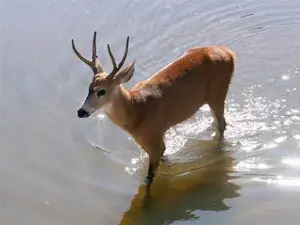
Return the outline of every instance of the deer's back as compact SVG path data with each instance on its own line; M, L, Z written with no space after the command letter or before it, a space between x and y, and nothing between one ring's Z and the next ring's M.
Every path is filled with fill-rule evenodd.
M224 47L214 47L201 47L190 49L182 56L159 71L149 78L133 87L132 92L140 106L142 113L145 114L145 119L149 117L168 129L169 127L186 119L194 114L202 105L206 103L208 90L215 79L225 84L230 82L234 64L234 53Z

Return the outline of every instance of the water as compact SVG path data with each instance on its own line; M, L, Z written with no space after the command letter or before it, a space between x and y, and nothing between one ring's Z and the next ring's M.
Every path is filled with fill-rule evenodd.
M292 0L203 1L195 0L128 1L74 1L2 0L0 4L0 119L0 225L30 225L135 224L170 224L174 225L191 224L298 224L299 219L300 183L300 60L300 1ZM105 44L110 43L117 58L122 55L127 34L131 39L128 61L136 59L136 73L129 86L158 70L180 55L190 47L198 45L225 44L237 53L236 71L228 95L226 107L226 117L229 123L223 145L219 145L210 137L213 132L210 126L212 118L206 106L191 119L170 130L167 135L167 155L171 162L161 165L157 178L153 185L152 199L144 198L144 185L140 186L146 173L147 159L129 137L101 114L85 120L79 120L76 116L76 111L84 99L91 76L91 71L77 59L71 49L71 39L74 38L77 46L84 55L91 57L91 42L94 29L98 32L98 54L107 70L111 68Z

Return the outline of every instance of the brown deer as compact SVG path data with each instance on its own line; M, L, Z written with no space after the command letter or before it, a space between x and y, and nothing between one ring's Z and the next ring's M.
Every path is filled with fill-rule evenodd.
M92 61L85 58L78 52L72 38L72 46L73 50L80 60L89 65L93 72L93 78L89 86L88 94L83 104L77 113L79 118L84 118L88 117L93 113L103 108L103 110L110 120L127 132L128 132L149 156L149 164L148 171L145 181L148 187L150 187L161 158L165 150L164 134L171 127L186 120L196 113L199 108L205 104L208 104L213 114L219 136L220 138L223 134L226 126L224 115L224 105L230 82L234 71L235 61L235 53L223 46L193 47L180 57L147 79L138 83L130 89L126 89L122 84L127 82L132 78L135 69L135 65L134 61L126 67L121 69L127 56L129 43L129 37L127 37L125 51L120 63L117 64L113 55L109 43L107 46L108 52L112 62L113 67L112 72L106 73L96 54L96 32L94 32L92 50Z

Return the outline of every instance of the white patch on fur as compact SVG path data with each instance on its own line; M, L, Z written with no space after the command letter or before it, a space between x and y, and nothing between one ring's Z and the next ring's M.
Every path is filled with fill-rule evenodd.
M110 113L112 110L112 103L110 103L106 104L104 107L103 105L103 110L106 114L110 114Z
M113 91L113 93L111 93L111 97L112 101L105 104L105 106L104 104L102 108L103 110L106 114L110 114L110 113L112 110L112 104L116 95L119 94L119 88L115 88Z
M140 98L141 101L145 101L148 97L151 97L160 98L162 95L161 91L158 86L148 85L150 86L145 86L139 89L138 90Z

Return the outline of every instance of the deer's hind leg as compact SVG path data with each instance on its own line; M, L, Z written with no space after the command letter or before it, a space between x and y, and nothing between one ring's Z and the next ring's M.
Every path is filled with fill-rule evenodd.
M226 123L224 115L224 108L230 81L231 77L231 73L227 71L216 71L216 73L212 75L211 79L210 80L207 95L207 103L209 106L212 112L215 121L220 135L223 136L223 134L226 128Z
M227 123L226 122L224 115L224 102L220 102L216 103L209 103L209 106L212 112L214 119L215 122L218 130L221 135L223 135L226 128Z
M207 102L212 112L213 118L214 116L214 121L216 124L217 129L220 135L223 136L223 134L226 128L226 121L224 115L224 109L225 103L228 87L229 86L224 84L226 84L226 79L222 84L222 80L218 82L214 80L214 84L211 84L208 97Z

